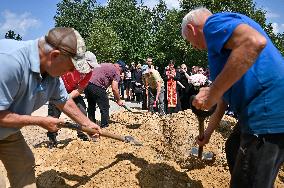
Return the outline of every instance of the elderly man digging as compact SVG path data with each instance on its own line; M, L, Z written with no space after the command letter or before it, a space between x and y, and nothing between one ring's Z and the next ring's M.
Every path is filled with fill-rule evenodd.
M80 125L92 128L99 134L100 130L99 126L92 122L81 112L72 99L70 99L62 81L58 78L63 74L76 69L81 73L87 73L91 70L85 59L85 46L84 41L78 32L72 28L55 28L50 30L45 37L35 40L28 41L0 40L0 97L0 159L6 168L11 187L36 187L34 168L35 163L33 154L24 139L20 131L23 126L36 125L43 127L49 131L54 132L58 130L57 125L65 122L61 119L50 117L45 117L31 116L31 113L36 110L49 101L55 104L63 112Z
M183 37L187 40L195 47L199 49L207 49L209 62L210 76L214 83L209 87L201 88L192 104L199 109L209 109L218 102L216 111L211 117L209 123L202 140L197 139L197 143L201 146L208 143L211 135L219 123L225 111L228 103L238 117L238 121L240 128L240 133L234 132L227 141L227 147L226 152L231 175L230 187L255 187L268 188L273 187L274 182L278 172L284 160L284 99L283 95L284 85L284 60L280 53L260 25L248 17L242 14L225 12L221 13L213 14L207 9L203 8L199 8L188 13L184 18L182 24L182 31Z

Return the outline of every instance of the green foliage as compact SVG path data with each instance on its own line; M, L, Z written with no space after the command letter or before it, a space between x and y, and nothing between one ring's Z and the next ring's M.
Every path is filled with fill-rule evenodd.
M122 45L119 38L116 33L116 32L113 31L112 27L102 20L98 19L93 21L89 32L89 36L86 41L87 48L96 54L98 61L103 61L110 60L114 62L115 61L121 57L122 51Z
M54 17L56 25L54 26L59 27L71 27L75 29L80 33L83 38L87 38L89 35L89 29L94 18L94 9L96 9L96 3L92 0L86 0L81 3L77 1L66 0L62 0L62 2L58 3L57 6L57 11L55 16Z
M10 30L5 34L5 38L7 39L11 39L18 40L18 41L22 40L22 38L18 33L17 35L14 31Z
M278 49L284 54L284 38L283 34L274 35L271 24L266 24L265 11L261 9L257 9L253 0L241 0L237 1L233 0L181 0L181 9L177 10L175 9L169 10L166 5L164 0L159 0L159 3L152 9L149 8L139 3L135 0L109 0L107 6L100 6L93 0L71 1L73 0L62 0L57 6L58 8L55 17L56 26L72 27L79 31L85 40L87 45L88 50L92 51L96 54L99 61L110 60L115 61L120 58L128 63L133 61L143 63L147 56L153 56L154 64L160 67L164 67L168 65L169 60L175 60L177 65L185 63L189 66L197 65L207 67L207 52L193 49L181 36L181 21L184 15L196 7L205 7L209 9L214 13L222 11L227 11L238 12L246 15L257 21L261 25L271 38Z
M120 39L122 46L122 55L120 59L122 59L129 63L131 61L140 61L144 59L151 51L151 47L149 48L151 44L151 12L148 8L137 5L136 1L132 0L110 0L105 8L101 17L105 22L109 23L117 34Z

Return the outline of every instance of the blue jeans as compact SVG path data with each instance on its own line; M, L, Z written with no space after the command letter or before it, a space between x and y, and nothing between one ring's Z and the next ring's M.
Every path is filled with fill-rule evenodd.
M247 188L253 187L258 188L269 188L273 187L275 179L278 173L279 169L283 163L284 159L284 133L278 134L266 134L257 136L249 134L240 134L240 145L234 166L230 183L230 187L234 188L238 188L242 187Z

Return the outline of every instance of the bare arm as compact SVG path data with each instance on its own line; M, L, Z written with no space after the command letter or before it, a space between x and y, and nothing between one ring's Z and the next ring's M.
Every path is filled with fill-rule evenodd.
M73 100L73 99L70 98L70 99L64 103L56 105L57 107L58 108L63 112L69 117L76 122L83 126L88 126L90 122L90 120L82 113Z
M215 104L232 85L240 79L255 62L255 61L263 49L266 45L266 38L254 29L249 26L245 24L240 24L234 31L231 37L228 41L225 46L226 49L232 49L231 53L223 69L212 84L210 88L205 91L205 89L202 91L207 92L199 95L197 95L196 99L193 104L196 108L201 109L199 108L209 109ZM200 97L202 95L205 97ZM203 104L201 103L206 102Z
M120 98L120 96L118 86L118 82L113 80L112 83L111 88L112 86L112 91L114 95L114 97L116 101L116 102L119 106L123 106L124 104L124 103Z
M112 91L114 95L115 100L118 101L120 100L120 98L118 86L118 82L114 80L112 82L111 88L112 86Z
M83 91L83 89L81 89L77 88L79 89L74 90L69 94L72 99L78 97Z
M7 110L3 110L5 111L0 111L0 123L1 127L10 128L21 128L25 126L32 125L38 125L52 132L56 131L58 130L57 126L58 124L63 122L64 121L56 118L50 117L31 116L29 115L20 115Z
M158 101L158 98L160 94L162 85L160 81L157 81L156 87L157 85L157 90L156 101Z
M197 143L202 146L208 143L212 134L219 124L224 114L227 107L227 104L221 99L218 103L215 112L210 116L208 126L205 131L204 134L204 139L200 141L201 140L197 139Z
M101 132L100 127L96 124L93 122L82 113L73 100L74 99L69 99L66 103L60 104L56 106L69 117L77 123L83 126L95 129L98 134L102 133ZM97 136L96 134L95 136Z
M189 83L191 82L189 81L190 79L190 76L186 73L188 72L184 72L186 77L187 78Z

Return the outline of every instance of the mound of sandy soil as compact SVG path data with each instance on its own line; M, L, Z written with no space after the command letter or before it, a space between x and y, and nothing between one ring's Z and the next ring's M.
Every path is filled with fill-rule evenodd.
M111 118L112 122L106 130L112 133L125 136L130 135L139 141L143 143L143 146L137 146L108 138L101 138L95 142L91 141L81 141L76 138L76 132L71 130L61 129L59 135L60 143L59 148L47 149L45 131L40 128L32 127L27 127L22 131L31 146L36 158L36 171L38 187L44 187L48 188L89 187L111 188L116 187L129 187L133 188L137 187L158 188L216 187L220 188L229 186L230 176L226 162L224 148L225 141L236 122L233 118L225 116L219 128L212 136L209 144L204 147L204 151L212 151L215 155L213 161L202 161L191 155L189 151L195 146L195 138L198 134L198 122L194 114L189 110L187 111L161 117L157 115L153 115L143 112L139 113L121 112L113 114ZM282 168L275 183L275 187L284 187L284 173Z

